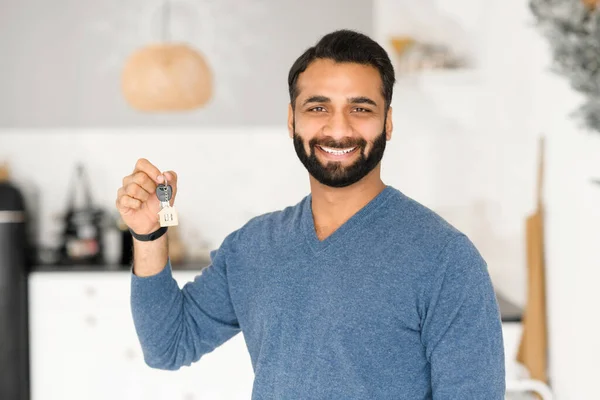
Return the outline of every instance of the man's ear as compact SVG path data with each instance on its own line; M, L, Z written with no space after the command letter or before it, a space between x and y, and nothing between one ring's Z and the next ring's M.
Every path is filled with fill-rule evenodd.
M386 138L389 142L390 139L391 141L393 128L392 108L391 105L388 109L386 116Z
M292 106L291 103L288 106L288 127L289 137L292 138L293 138L294 132L294 111Z

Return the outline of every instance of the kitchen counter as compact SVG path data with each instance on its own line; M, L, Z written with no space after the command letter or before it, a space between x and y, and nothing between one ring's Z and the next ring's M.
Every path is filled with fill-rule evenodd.
M128 272L132 266L129 265L110 264L100 265L94 265L76 264L72 265L64 264L48 264L46 265L34 265L31 270L31 272ZM173 265L173 271L199 271L211 264L209 260L200 260L200 261L192 263L177 264Z

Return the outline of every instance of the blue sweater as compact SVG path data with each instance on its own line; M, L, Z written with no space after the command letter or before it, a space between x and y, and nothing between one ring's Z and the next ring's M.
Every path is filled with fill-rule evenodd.
M312 216L310 194L295 206L257 217L226 237L219 249L211 252L212 264L181 289L172 277L170 263L159 274L143 278L131 275L131 304L134 321L146 362L151 367L173 370L192 364L242 330L255 372L252 400L273 399L404 399L499 400L504 398L505 384L503 343L499 310L485 262L469 239L434 213L389 185L381 193L324 241L317 238Z

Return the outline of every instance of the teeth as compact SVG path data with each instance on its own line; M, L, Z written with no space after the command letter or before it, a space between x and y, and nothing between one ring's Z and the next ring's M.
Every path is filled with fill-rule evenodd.
M320 146L321 149L328 153L335 155L342 155L350 152L354 150L356 147L345 149L340 150L326 147Z

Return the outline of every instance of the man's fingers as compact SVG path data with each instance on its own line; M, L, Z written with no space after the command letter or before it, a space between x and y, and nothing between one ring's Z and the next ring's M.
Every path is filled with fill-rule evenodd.
M128 195L126 189L122 187L118 189L117 194L116 205L117 209L122 211L126 211L130 209L137 209L141 208L142 202L141 200L132 197Z
M167 182L166 183L172 187L173 194L172 192L171 204L174 200L177 192L177 184L178 176L174 171L170 170L163 173L145 158L140 158L136 163L133 173L123 179L123 187L127 188L126 193L131 197L146 201L148 197L142 193L141 193L134 187L130 186L134 184L141 188L150 195L155 194L157 183L165 183L165 177Z
M137 185L149 194L155 193L156 189L156 185L148 175L144 172L139 172L127 176L123 178L122 185L123 188L128 188L132 185ZM135 192L126 192L133 195Z
M155 180L144 172L140 171L132 175L130 181L125 186L133 184L137 185L147 192L147 193L151 194L155 193L157 184L156 186Z
M134 182L129 183L124 189L125 194L129 196L130 197L137 199L143 202L147 201L150 195L150 194L147 190L136 183Z
M116 205L119 210L125 212L129 210L137 210L141 208L142 202L139 200L131 197L127 195L123 195L117 198Z
M143 172L147 174L155 183L160 182L159 178L162 174L158 168L151 163L145 158L141 158L137 160L135 167L133 175L134 175L138 172Z

